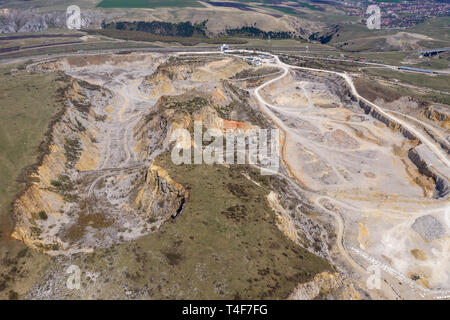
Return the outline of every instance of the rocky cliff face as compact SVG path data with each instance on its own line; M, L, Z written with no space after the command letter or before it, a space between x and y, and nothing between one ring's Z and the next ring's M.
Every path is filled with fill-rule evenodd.
M117 89L117 84L102 86L100 82L88 82L84 80L92 68L103 68L102 63L113 65L122 70L124 64L136 64L134 56L115 56L109 57L91 56L81 61L66 59L32 66L29 71L52 72L59 69L70 70L80 68L75 77L71 76L65 95L68 105L53 126L47 152L37 169L30 178L32 182L14 203L14 213L16 224L13 236L35 249L52 254L84 252L116 243L134 239L158 229L163 222L180 214L188 198L188 192L168 175L165 170L152 164L152 160L160 153L169 150L171 133L178 128L192 130L194 121L202 121L204 128L223 130L232 122L221 117L240 119L250 118L252 108L247 105L236 105L243 93L221 82L211 90L205 92L194 89L176 96L166 96L159 92L151 111L130 117L127 113L134 105L129 101L136 98L122 95L122 88ZM200 71L188 68L187 64L173 71L175 79L185 79L191 72L203 78L213 68L221 70L222 66L214 57L204 70L199 63ZM157 71L149 87L154 89L165 72ZM130 83L130 89L137 97L141 94L136 91L138 83L127 79ZM141 100L140 106L148 108Z
M328 300L361 300L361 293L355 289L351 282L343 277L343 275L337 273L323 272L316 275L312 281L298 285L297 287L292 293L289 298L291 300L311 300L315 299Z
M188 199L189 195L188 191L181 185L172 179L169 175L166 170L154 164L152 164L146 173L144 186L138 194L135 200L136 207L144 212L151 220L155 220L161 223L165 222L168 218L174 218L181 213L185 204Z
M433 179L435 183L436 193L436 198L447 198L450 194L450 187L448 181L442 173L435 169L434 165L429 163L425 158L424 160L423 154L417 151L417 148L414 148L409 151L408 156L411 161L418 167L420 173L424 175Z
M433 105L428 107L422 112L422 116L431 120L436 121L439 125L445 129L450 129L450 114L448 110L444 107L442 106Z
M49 28L66 28L66 12L61 12L57 11L48 13L41 13L36 10L19 10L11 9L0 16L0 34L4 33L29 32L40 32L48 29ZM99 11L86 10L82 10L81 15L81 26L83 29L90 28L100 28L102 21L111 17Z
M360 107L364 110L366 114L370 114L376 119L382 122L388 127L394 130L396 130L400 131L403 135L404 136L410 140L413 140L418 141L418 138L410 131L406 128L388 118L381 114L374 108L373 108L362 101L359 102Z
M140 90L157 101L151 109L137 124L134 129L134 138L139 142L136 149L141 159L152 157L169 149L170 138L175 130L182 129L193 130L194 121L200 121L205 129L217 129L223 133L229 128L231 121L235 121L246 124L244 128L249 129L256 126L270 128L271 124L259 113L254 110L255 106L250 105L248 94L244 91L237 88L224 79L242 70L246 65L234 59L219 60L215 57L205 57L206 62L200 63L198 59L179 57L159 66L151 76L146 77L140 86ZM176 87L191 88L192 89L181 91ZM198 82L191 82L194 77Z
M78 199L75 183L79 171L95 166L99 151L94 139L99 129L95 125L95 119L101 119L102 115L97 113L90 105L90 99L96 99L105 103L109 98L108 93L97 87L84 82L69 78L68 86L63 94L66 100L66 106L64 110L54 122L51 132L51 136L46 153L37 169L27 178L30 182L27 188L14 202L13 207L16 224L13 237L23 241L32 248L43 250L57 250L62 244L53 227L67 220L62 213L74 206L74 202Z
M135 136L139 143L138 148L141 159L152 157L164 151L168 151L171 142L171 138L177 129L186 129L192 132L194 125L194 121L201 121L205 129L217 129L221 131L225 129L223 119L219 117L215 109L208 105L204 105L199 101L196 102L188 98L188 103L197 104L198 109L189 114L176 109L166 107L165 103L159 103L159 111L150 113L138 123L135 129ZM189 145L184 146L189 148ZM181 141L176 141L181 143Z

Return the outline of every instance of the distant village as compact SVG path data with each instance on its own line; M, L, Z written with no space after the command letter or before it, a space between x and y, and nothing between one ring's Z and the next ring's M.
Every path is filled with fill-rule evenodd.
M343 2L343 8L347 15L352 16L359 16L363 18L363 23L365 23L367 17L366 12L367 6L373 4L379 6L381 10L381 24L382 28L394 28L403 29L411 27L432 17L446 16L450 16L450 2L444 2L430 1L415 1L387 2L370 1L368 2Z

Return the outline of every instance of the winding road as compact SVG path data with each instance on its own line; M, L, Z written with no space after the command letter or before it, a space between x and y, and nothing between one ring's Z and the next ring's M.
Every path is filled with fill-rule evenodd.
M450 168L450 162L446 153L431 140L413 126L386 111L382 108L361 96L356 89L352 79L348 74L327 70L316 69L304 67L292 66L282 62L277 55L270 54L263 52L255 52L239 50L229 52L235 56L241 53L263 54L271 56L276 63L269 63L270 66L275 66L279 67L284 71L281 75L268 81L254 89L254 94L260 104L263 113L267 114L284 133L284 139L283 146L286 142L287 133L284 123L269 109L280 109L264 100L260 93L261 90L274 83L281 80L289 74L290 69L296 69L314 72L321 72L334 74L345 79L353 94L359 101L362 101L373 108L379 113L391 121L403 127L416 137L421 143L425 144L442 164ZM388 266L376 261L364 252L360 253L354 248L347 249L344 242L345 226L345 221L341 214L335 212L324 207L320 201L327 200L334 202L339 201L323 196L318 196L314 200L317 206L334 217L337 222L337 246L343 257L353 268L361 274L369 274L365 267L352 257L350 251L357 254L379 266L391 276L396 279L402 281L408 285L414 293L422 297L437 298L448 297L449 292L445 290L431 290L418 285L395 270ZM392 285L385 281L382 284L384 293L393 298L401 298L398 292L394 289ZM294 177L296 176L285 161L286 166Z
M253 92L260 106L262 112L269 116L273 121L284 133L283 151L286 145L287 135L286 125L271 111L280 108L264 100L260 93L263 89L287 76L292 69L334 74L344 79L355 98L366 103L384 117L408 130L412 134L422 143L427 146L430 150L443 165L450 168L450 162L445 152L433 141L421 132L414 126L393 115L379 106L359 95L351 77L347 74L333 71L294 66L282 62L277 55L261 52L239 50L222 53L239 56L243 53L256 54L263 54L271 57L272 62L263 62L268 66L281 68L281 74L257 87ZM118 80L122 87L113 91L119 97L115 110L114 121L118 123L123 130L120 148L125 152L125 159L120 159L120 165L114 164L116 170L121 170L129 168L133 153L130 149L129 136L129 130L142 113L134 109L133 115L126 119L124 116L131 106L130 99L143 100L136 87L136 83L125 83ZM366 276L368 272L364 266L351 255L359 253L346 247L344 239L346 222L341 214L328 209L323 204L324 200L337 203L340 201L317 193L313 198L318 208L334 217L337 223L337 247L343 258L360 275ZM111 141L111 135L115 132L109 132L106 139L106 155L96 171L100 171L100 176L94 179L88 189L88 198L95 195L95 185L103 178L113 173L106 168L109 164L112 150ZM384 290L391 297L400 297L391 284L383 283ZM182 52L177 54L206 54L216 55L221 53L214 51L203 52L197 51L195 52ZM421 287L428 296L434 297L442 292L435 292ZM289 168L289 164L285 161L286 167L293 177L301 184L300 178L295 177L294 170ZM302 87L310 106L312 102L306 90ZM418 291L417 286L412 286L413 292ZM390 275L395 277L395 273Z

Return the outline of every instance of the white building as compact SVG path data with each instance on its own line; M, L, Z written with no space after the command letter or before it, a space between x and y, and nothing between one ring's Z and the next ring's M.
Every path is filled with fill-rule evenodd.
M229 50L229 46L226 44L222 44L222 46L220 48L221 51L223 52L227 50Z
M254 66L261 66L262 64L261 60L259 58L247 57L245 60L249 63Z

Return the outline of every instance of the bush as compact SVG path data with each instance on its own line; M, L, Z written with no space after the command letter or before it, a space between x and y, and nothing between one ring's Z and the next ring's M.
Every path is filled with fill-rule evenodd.
M58 180L51 180L51 185L57 188L63 187L62 186L62 182Z
M75 139L66 138L65 145L64 143L65 154L66 158L70 165L71 167L79 159L81 152L81 144L79 140Z
M47 220L48 218L48 217L45 211L40 211L38 214L39 218L43 220Z
M19 298L19 294L16 292L12 290L11 290L9 294L9 300L18 300Z

